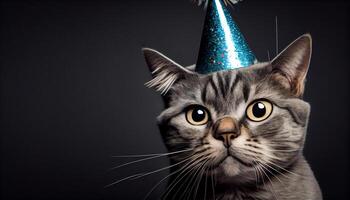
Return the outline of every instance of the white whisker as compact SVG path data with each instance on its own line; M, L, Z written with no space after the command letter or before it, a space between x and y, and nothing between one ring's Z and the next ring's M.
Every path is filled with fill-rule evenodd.
M138 163L140 162L149 160L161 157L175 154L186 152L193 150L194 149L185 149L187 150L183 150L175 152L168 153L167 155L162 154L146 158L141 159L134 161L133 161L119 165L110 169L110 170L114 170L119 168L133 164Z
M258 186L258 181L259 179L256 167L257 166L253 165L255 174L256 182L256 186Z
M264 170L265 169L261 168L261 170L265 175L268 179L271 185L270 190L273 195L275 199L276 200L277 200L276 194L274 188L273 184L271 180ZM258 162L259 166L262 167L262 165Z
M279 45L278 30L278 18L276 15L275 20L275 29L276 33L275 31L276 37L276 57L278 55L279 51Z
M282 184L283 184L283 183L279 177L275 175L266 167L264 166L267 165L265 166L270 166L266 164L264 165L262 162L261 165L264 169L265 169L273 176Z
M206 165L209 161L211 159L207 159L204 163L198 175L199 175L199 178L198 183L196 188L195 193L194 199L196 199L198 190L202 179L204 173L207 169L206 170ZM192 188L190 192L191 194L192 190ZM197 180L195 183L196 185Z
M142 175L142 173L138 173L140 174L135 174L124 178L114 182L110 184L105 186L105 188L106 188L119 183L127 180L131 179L140 175Z
M185 195L184 197L186 197L187 193L189 196L187 197L190 197L191 193L196 182L199 174L201 170L202 166L204 166L205 162L204 161L201 165L197 166L196 167L197 170L194 172L192 176L189 177L191 177L189 182L188 183L189 186L192 182L193 181L194 181L194 185L193 183L191 187L186 187L185 191L184 191L182 196L180 196L180 199L186 199L181 197L183 197L183 195ZM191 190L187 192L188 189L189 189Z
M182 167L182 171L180 173L174 180L166 189L164 195L163 193L164 198L162 199L166 199L166 198L178 183L188 174L195 169L196 169L196 165L205 159L203 156L205 155L197 155L196 159L195 157L191 162L189 162L186 167L186 165ZM176 191L175 195L177 193Z
M175 164L165 167L149 172L145 173L140 173L133 175L127 177L116 181L106 186L107 187L111 187L109 186L115 185L123 181L131 179L132 180L138 179L148 175L156 173L170 168L178 165L192 158L191 157L190 155L189 157Z
M255 159L254 162L256 164L256 168L259 175L260 176L263 183L263 186L266 187L264 177L261 171L261 167L257 162Z
M202 199L206 199L207 193L207 187L208 175L208 171L206 171L205 179L205 183L204 194L204 198Z
M211 172L211 178L212 184L213 196L213 200L217 199L215 197L215 191L214 178L213 172ZM213 169L213 165L211 169L212 171Z
M132 179L136 179L141 178L145 176L159 172L170 168L178 165L185 162L186 161L192 158L190 157L188 158L183 160L175 164L165 167L149 172L143 174Z
M198 164L193 168L195 169L193 174L191 174L193 175L186 178L184 183L186 183L188 179L189 177L190 179L188 183L188 185L192 183L193 179L194 181L196 177L197 179L197 175L201 168L204 164L203 162L201 165L198 165ZM181 197L185 197L184 195L188 194L187 189L188 191L189 187L186 187L185 191L183 191L183 193L180 197L180 199L186 199ZM204 159L202 161L206 159L204 157ZM192 188L194 184L193 184L191 188Z
M273 165L284 171L296 176L302 176L299 174L297 174L286 169L271 161L265 161L268 162L268 163Z
M146 200L153 191L165 180L171 176L181 171L181 168L177 170L176 171L171 173L162 179L155 185L151 188L151 189L146 195L143 200Z
M187 149L174 152L162 153L145 154L141 154L127 155L122 155L112 156L113 157L118 158L122 158L126 157L124 158L140 157L145 157L156 156L163 155L165 156L174 154L179 153L180 153L193 150L193 148L189 149Z

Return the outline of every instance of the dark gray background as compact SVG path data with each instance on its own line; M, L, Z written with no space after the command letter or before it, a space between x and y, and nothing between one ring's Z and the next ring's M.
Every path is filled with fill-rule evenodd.
M1 199L141 199L156 182L166 175L166 171L143 179L126 182L110 188L102 187L125 176L166 166L168 160L160 159L111 172L107 169L128 160L111 158L111 155L166 152L155 124L155 118L162 108L161 99L157 93L142 86L150 77L140 51L141 46L153 47L184 65L194 64L196 59L205 12L187 0L166 0L151 1L75 1L71 2L45 1L31 1L1 2L0 60L1 64L1 97L0 102L1 124ZM344 199L348 195L349 167L349 63L349 4L341 1L277 1L245 0L231 11L250 45L260 60L266 60L268 49L272 57L275 53L275 15L279 20L279 40L281 49L303 33L310 32L314 40L313 56L306 86L305 99L313 105L311 115L305 153L319 181L326 199ZM154 198L161 192L156 190Z

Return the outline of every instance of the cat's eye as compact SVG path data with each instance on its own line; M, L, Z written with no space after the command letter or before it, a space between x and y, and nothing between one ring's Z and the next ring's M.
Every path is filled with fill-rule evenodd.
M246 111L246 115L248 118L249 119L253 121L258 122L262 121L268 118L271 114L273 109L273 104L266 100L258 100L256 101L255 101L249 105Z
M198 105L192 105L186 109L186 118L187 120L190 124L198 126L206 124L209 120L209 115L207 110L205 107Z

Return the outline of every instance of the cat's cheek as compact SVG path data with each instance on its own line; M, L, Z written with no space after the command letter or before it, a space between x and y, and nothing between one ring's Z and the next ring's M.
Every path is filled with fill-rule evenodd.
M188 123L184 114L181 114L176 117L172 118L169 123L169 125L175 127L178 131L179 136L186 139L199 139L204 137L206 130L206 125L202 125L198 126L192 125Z
M240 129L241 134L236 138L232 140L232 147L235 148L244 148L245 145L247 140L251 137L248 129L244 127L241 127L241 131Z
M224 146L222 141L216 139L211 135L213 134L209 134L203 139L204 143L208 143L211 149L213 149L213 154L212 152L213 157L218 158L219 158L219 162L220 160L221 162L220 157L226 156L226 148Z

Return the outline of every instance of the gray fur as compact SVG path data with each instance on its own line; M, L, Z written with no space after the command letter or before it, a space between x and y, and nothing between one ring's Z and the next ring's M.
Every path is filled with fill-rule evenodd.
M166 109L158 116L158 122L165 144L170 152L190 148L194 148L193 152L170 156L171 163L177 163L192 155L190 160L182 165L171 168L172 172L179 171L169 180L169 186L163 195L163 199L184 199L188 197L192 199L259 199L263 200L274 199L298 199L318 200L322 199L321 191L311 169L302 154L310 110L310 105L301 99L304 89L304 83L311 56L311 36L303 35L294 42L271 62L261 63L249 67L226 71L222 71L204 75L193 72L192 68L184 68L154 50L144 49L145 56L151 71L156 71L148 85L162 91ZM224 158L222 142L212 138L213 123L224 116L230 116L239 122L241 135L233 140L229 151L234 157ZM252 101L263 98L273 103L273 112L269 118L261 122L250 121L245 114L247 107ZM211 118L207 125L200 126L194 126L186 122L184 111L186 107L194 104L204 105L208 110ZM161 77L168 77L164 81ZM255 163L259 159L260 165Z

